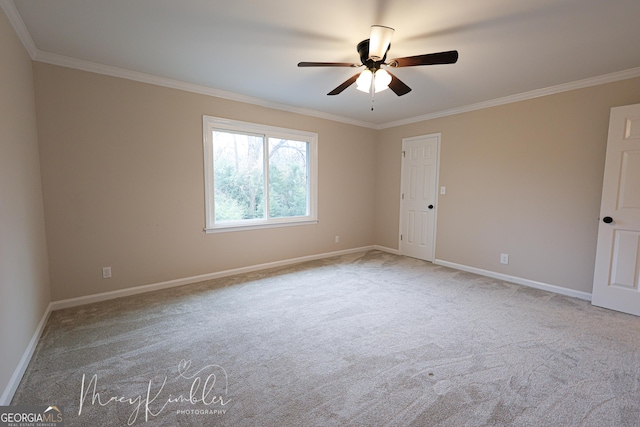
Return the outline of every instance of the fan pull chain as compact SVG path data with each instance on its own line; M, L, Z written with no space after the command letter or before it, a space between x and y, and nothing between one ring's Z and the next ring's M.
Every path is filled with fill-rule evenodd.
M373 73L371 81L371 85L370 89L372 97L371 98L371 111L374 111L375 90L375 80L376 76L375 73Z

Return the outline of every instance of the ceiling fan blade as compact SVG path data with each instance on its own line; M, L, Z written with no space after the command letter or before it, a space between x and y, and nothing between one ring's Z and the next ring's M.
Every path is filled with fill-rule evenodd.
M358 73L353 76L340 85L326 95L337 95L339 94L356 81L360 74L361 73Z
M408 57L393 59L388 63L389 66L396 67L419 66L424 65L447 64L457 63L458 57L458 52L455 50L443 52L420 55Z
M300 62L299 64L298 62L298 67L358 67L361 65L359 64L350 63L334 62Z
M391 73L387 71L391 77L392 79L388 86L396 95L401 96L406 94L410 92L411 88L409 87L394 75Z

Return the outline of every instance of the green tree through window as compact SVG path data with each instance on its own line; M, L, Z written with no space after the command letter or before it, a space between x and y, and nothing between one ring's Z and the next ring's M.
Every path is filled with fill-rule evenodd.
M218 131L214 131L213 136L215 221L235 221L264 218L263 202L264 198L264 183L263 138L258 136L244 135Z
M308 169L307 165L308 153L308 143L297 141L269 139L269 208L270 218L305 216L308 214Z

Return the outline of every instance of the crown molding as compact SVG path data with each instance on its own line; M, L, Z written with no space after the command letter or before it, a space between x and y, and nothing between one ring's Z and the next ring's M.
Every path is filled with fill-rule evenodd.
M341 116L269 101L263 99L239 94L210 87L125 69L70 57L37 50L33 61L40 62L126 79L205 95L255 105L324 119L369 128L375 128L375 124L346 118Z
M640 67L576 81L504 97L432 113L428 114L386 123L378 126L378 130L410 124L444 117L478 110L518 102L569 91L633 78L640 77Z
M0 5L23 45L32 59L33 59L38 51L34 42L12 0L0 0Z
M141 82L205 95L269 108L353 125L378 130L410 124L512 103L523 101L554 94L633 78L640 77L640 67L549 87L472 104L382 124L377 124L345 118L341 116L269 101L260 98L252 97L218 89L154 75L106 65L37 50L32 57L35 61Z

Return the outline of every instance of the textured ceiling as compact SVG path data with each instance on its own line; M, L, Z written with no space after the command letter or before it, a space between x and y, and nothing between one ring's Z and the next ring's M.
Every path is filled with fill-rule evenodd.
M591 79L640 76L640 0L376 0L325 0L319 3L296 0L13 0L0 0L4 9L18 12L9 16L15 28L21 20L35 47L34 59L47 62L97 64L197 85L245 100L326 116L369 126L382 127L502 99ZM356 90L354 85L335 97L326 94L358 71L351 68L297 68L299 61L358 62L357 43L368 37L372 23L396 28L388 58L399 57L457 49L460 56L457 64L399 68L393 73L414 90L401 98L390 91L377 93L373 112L371 96Z

